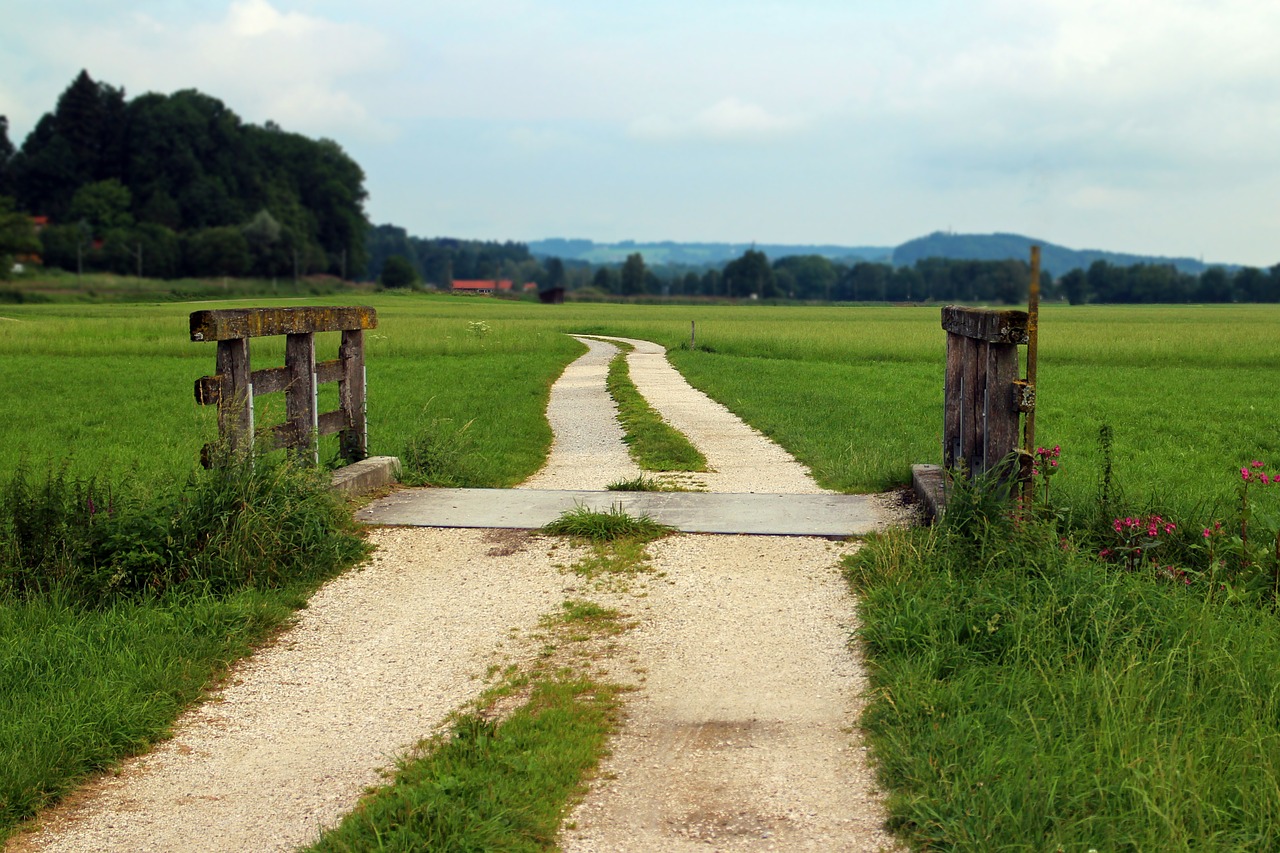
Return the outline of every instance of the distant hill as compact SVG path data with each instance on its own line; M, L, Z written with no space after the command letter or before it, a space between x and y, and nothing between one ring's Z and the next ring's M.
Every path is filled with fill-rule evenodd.
M596 264L621 264L629 254L639 252L649 265L721 266L752 248L763 251L771 261L793 255L817 255L848 264L864 261L910 266L919 260L932 257L960 260L1027 260L1032 243L1042 246L1042 267L1056 276L1075 268L1087 269L1094 261L1102 260L1116 266L1143 264L1172 265L1181 272L1198 275L1211 266L1223 266L1230 270L1238 269L1238 265L1208 264L1196 259L1149 256L1089 249L1077 250L1018 234L956 234L936 232L906 242L897 247L728 243L635 242L597 243L591 240L555 238L528 242L530 252L537 257L556 257Z
M1102 260L1116 266L1131 266L1139 264L1172 265L1181 272L1199 275L1211 265L1195 259L1137 255L1096 250L1076 250L1017 234L1001 233L985 235L935 232L929 235L911 240L892 250L892 261L895 266L911 265L920 260L933 257L961 260L985 260L1028 259L1031 244L1040 244L1042 268L1057 276L1076 268L1087 269L1094 261Z
M632 253L640 253L649 266L671 265L718 266L742 256L745 251L752 248L764 252L771 260L794 255L820 255L835 261L854 263L858 261L890 262L893 247L851 247L831 245L794 245L739 243L683 243L670 241L652 242L623 241L616 243L597 243L588 239L573 239L553 238L528 242L531 253L540 257L558 257L565 260L577 260L595 264L620 264Z

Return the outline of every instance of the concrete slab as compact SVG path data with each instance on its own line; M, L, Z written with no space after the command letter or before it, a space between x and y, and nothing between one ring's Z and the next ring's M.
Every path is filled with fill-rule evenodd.
M927 517L931 520L939 520L945 512L946 501L945 478L942 466L934 464L918 464L912 466L912 485L918 500L925 510Z
M369 504L357 513L357 520L367 524L406 526L537 529L578 505L605 512L618 505L632 516L645 515L684 532L705 533L844 537L867 534L879 529L878 514L870 496L829 494L736 494L680 492L620 492L573 490L418 489L399 491Z
M371 457L359 462L348 465L334 471L332 478L332 488L349 496L357 496L388 487L396 482L400 471L400 463L397 457Z

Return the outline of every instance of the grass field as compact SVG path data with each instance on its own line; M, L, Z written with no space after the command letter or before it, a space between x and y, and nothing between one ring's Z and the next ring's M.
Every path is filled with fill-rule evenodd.
M847 491L875 490L906 483L910 464L940 458L942 334L937 308L603 305L546 306L462 297L377 295L365 300L379 309L380 325L368 338L370 451L397 455L416 435L464 433L450 442L463 485L510 485L536 470L551 438L542 413L549 385L581 347L562 333L571 331L647 338L677 349L672 358L686 376L811 464L824 484ZM1093 490L1087 471L1097 464L1097 427L1106 422L1115 429L1117 478L1134 496L1186 509L1230 495L1230 474L1242 461L1280 452L1273 390L1280 364L1277 306L1053 307L1042 314L1039 437L1063 446L1064 494L1083 497ZM141 479L166 479L189 469L214 431L214 414L195 405L190 386L213 367L213 346L188 341L185 315L201 305L13 305L0 314L0 471L65 459L77 470L129 472ZM282 363L282 341L264 338L252 344L256 366ZM259 398L259 424L268 421L283 401ZM698 351L686 350L690 320L698 321ZM322 338L320 356L337 348Z
M864 598L863 617L878 696L867 717L894 796L895 821L908 838L929 849L1055 848L1155 849L1166 845L1259 850L1280 835L1280 728L1261 661L1275 657L1274 601L1261 594L1224 597L1210 579L1184 589L1096 561L1098 541L1059 522L1097 510L1098 428L1114 428L1114 480L1125 495L1117 507L1176 518L1184 542L1169 560L1200 559L1188 544L1211 518L1227 518L1238 503L1239 466L1257 458L1280 470L1276 378L1280 370L1280 306L1050 307L1042 315L1039 442L1062 445L1062 475L1053 482L1059 520L1022 530L991 525L947 536L924 533L880 539L851 573ZM367 337L371 452L400 455L412 448L418 481L471 486L510 486L538 469L551 439L543 414L549 385L581 348L565 331L624 336L659 341L689 379L810 464L824 484L852 492L904 485L910 464L940 458L943 338L937 308L605 305L546 306L462 297L375 295L381 326ZM23 466L36 473L63 465L71 475L122 479L145 491L183 480L214 433L214 413L195 406L191 383L213 369L213 346L187 340L186 313L219 305L0 305L0 478ZM144 742L223 660L278 621L277 604L298 594L286 591L267 603L185 604L177 611L117 609L83 619L65 607L0 603L0 624L25 633L0 662L0 684L26 684L46 659L30 651L48 645L123 651L106 678L137 670L123 696L160 694L155 721L112 741L112 714L88 727L67 710L68 727L87 736L69 747L70 778ZM124 633L164 637L174 634L175 655L199 660L180 672L131 663ZM2 806L9 821L60 788L56 781ZM255 367L282 363L282 341L254 341ZM19 748L29 734L7 734L18 766L43 761ZM259 398L258 423L277 417L283 401ZM80 707L54 692L27 709ZM690 320L698 322L698 350L687 349ZM1104 761L1099 743L1129 758ZM337 343L322 339L320 358Z

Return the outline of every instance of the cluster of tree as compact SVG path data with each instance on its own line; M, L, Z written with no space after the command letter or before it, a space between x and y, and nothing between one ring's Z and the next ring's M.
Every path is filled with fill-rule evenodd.
M0 117L0 194L14 195L21 210L49 218L51 225L40 233L45 263L70 269L95 268L159 277L179 275L279 275L321 272L345 276L365 269L365 173L336 143L286 132L270 121L261 127L245 123L219 100L191 89L169 95L147 94L127 102L123 90L95 81L83 70L60 96L53 112L44 115L17 151L7 138L7 121Z
M1087 270L1075 269L1062 276L1057 283L1059 294L1072 304L1093 303L1175 303L1280 302L1280 264L1265 270L1247 267L1232 271L1219 267L1210 267L1198 275L1182 272L1172 265L1142 264L1127 266L1114 265L1100 260L1091 264Z
M541 284L547 279L547 265L535 260L525 244L516 242L478 241L447 238L422 238L411 236L402 228L391 225L382 225L370 229L364 242L369 256L366 275L369 280L385 280L384 267L394 258L392 279L400 280L406 262L415 279L446 290L454 280L470 280L508 278L517 281L535 281Z
M895 267L881 263L859 262L849 266L820 255L789 255L770 263L765 253L751 248L719 269L693 270L667 267L647 268L640 253L633 254L618 268L598 267L591 279L591 285L600 291L622 295L650 294L733 298L788 299L811 301L975 301L1016 303L1024 299L1030 274L1027 264L1017 261L951 261L933 258L910 267ZM1050 284L1047 275L1042 277L1046 288Z

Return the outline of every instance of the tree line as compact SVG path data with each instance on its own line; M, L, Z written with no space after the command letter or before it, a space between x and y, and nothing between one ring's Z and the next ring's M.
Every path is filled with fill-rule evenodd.
M124 90L95 80L82 70L17 149L8 138L8 121L0 116L0 196L12 196L19 211L50 220L39 236L44 264L73 270L94 269L154 277L334 274L348 277L364 271L367 262L364 172L335 142L286 132L271 121L262 126L245 123L221 101L192 89L168 95L149 93L127 101Z
M370 278L377 278L389 257L405 259L403 284L415 279L446 290L453 279L502 278L537 283L541 289L561 287L587 295L635 297L665 296L848 302L956 302L1010 304L1025 303L1030 275L1029 263L1019 260L961 260L934 257L899 266L876 262L841 263L819 255L787 255L771 262L763 252L749 249L740 257L721 266L648 265L640 252L630 254L622 264L594 265L583 261L533 257L525 244L414 238L395 226L379 226L370 238ZM1171 264L1119 265L1100 260L1057 278L1041 272L1042 298L1077 303L1280 302L1280 264L1265 271L1249 267L1232 270L1213 266L1199 275L1182 272Z

